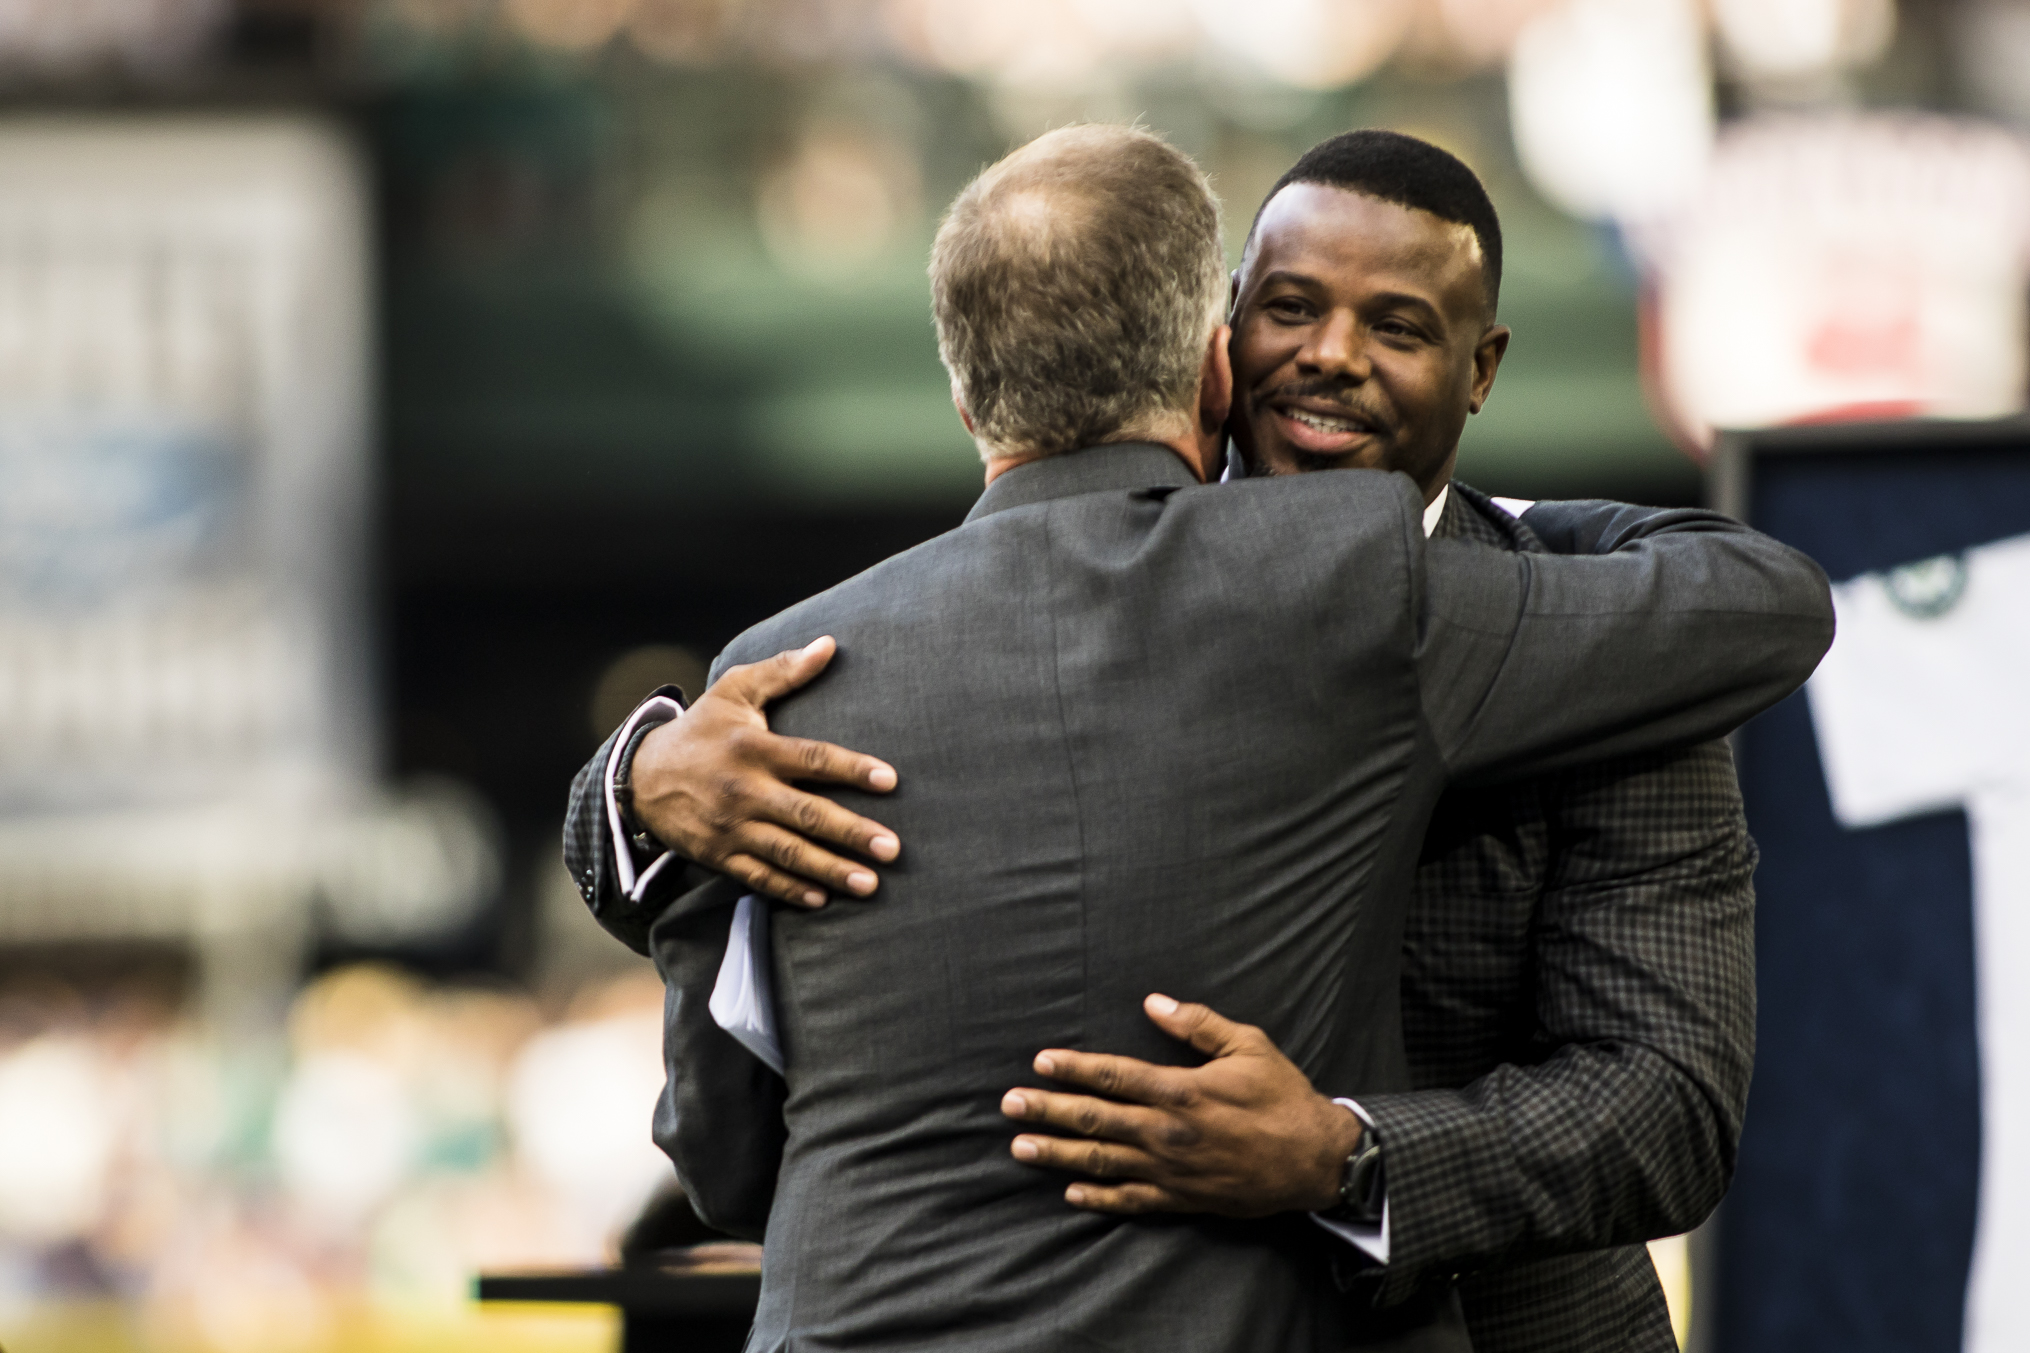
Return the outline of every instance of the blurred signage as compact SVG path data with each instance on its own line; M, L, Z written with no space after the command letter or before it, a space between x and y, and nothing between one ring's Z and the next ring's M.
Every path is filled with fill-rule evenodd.
M1813 557L1832 579L1839 633L1802 698L1784 702L1740 731L1737 757L1749 827L1763 850L1756 876L1757 1068L1732 1186L1718 1218L1715 1266L1702 1272L1694 1345L1736 1353L1907 1353L1911 1349L2012 1353L2030 1346L2030 1315L2019 1286L2030 1260L2030 780L2030 724L2020 692L2030 653L2030 419L1987 422L1914 421L1771 430L1723 436L1715 452L1728 510ZM1871 1143L1922 1139L1927 1145L1885 1172Z
M1802 421L1923 415L1969 418L1999 417L2025 407L2026 298L2030 298L2030 147L2000 128L1928 116L1773 117L1744 124L1722 137L1698 196L1659 225L1634 237L1650 271L1644 364L1669 421L1682 439L1703 450L1716 428L1756 428Z
M357 603L365 443L364 203L358 168L342 141L305 124L219 122L199 125L19 122L0 126L0 478L9 488L0 498L0 812L181 804L227 797L325 801L355 793L371 770Z
M96 0L92 4L73 0L12 0L0 5L0 67L68 72L114 62L145 71L180 65L199 54L230 16L227 0Z
M0 122L0 530L0 939L195 938L214 992L286 985L315 906L328 930L364 943L402 942L465 921L497 886L499 861L485 806L456 784L380 794L363 601L368 417L367 210L362 167L342 135L293 117Z
M1976 1027L1981 1095L1981 1150L1975 1240L1968 1279L1965 1348L1971 1353L2003 1353L2030 1345L2030 1315L2015 1284L2030 1265L2030 984L2030 797L2030 720L2017 693L2030 657L2024 588L2030 588L2030 534L2019 534L1845 581L1833 588L1839 636L1806 689L1834 818L1848 830L1864 830L1947 810L1964 810L1970 831L1975 949Z

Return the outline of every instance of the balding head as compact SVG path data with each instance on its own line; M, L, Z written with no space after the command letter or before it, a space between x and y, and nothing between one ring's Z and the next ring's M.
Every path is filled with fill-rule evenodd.
M940 353L984 454L999 457L1059 454L1103 443L1168 437L1190 424L1209 333L1222 321L1227 285L1217 205L1203 176L1190 159L1148 132L1118 126L1090 125L1049 132L987 169L956 198L937 234L930 270Z

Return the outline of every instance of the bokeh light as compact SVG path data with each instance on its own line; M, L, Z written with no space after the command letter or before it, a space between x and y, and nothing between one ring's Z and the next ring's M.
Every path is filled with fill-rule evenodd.
M1667 209L1694 191L1704 171L1715 127L1711 83L1704 56L1704 39L1691 0L1575 0L1526 23L1518 34L1510 63L1509 94L1517 151L1534 184L1551 200L1576 215L1597 219L1642 219Z
M756 203L761 235L776 262L796 274L820 277L848 277L883 258L918 220L921 209L915 158L889 139L854 127L818 124L804 129L786 158L763 175Z
M504 13L517 32L534 42L568 51L584 51L600 46L615 36L627 22L635 6L635 0L503 0Z
M1224 50L1248 61L1273 78L1301 88L1328 89L1345 85L1374 71L1393 54L1407 32L1415 14L1414 0L1192 0L1192 6L1210 38Z
M0 8L0 70L10 66L76 72L115 63L141 71L162 71L199 59L231 14L227 0L100 0L96 3L78 3L74 0L13 0Z
M1887 49L1894 32L1895 16L1893 0L1713 0L1714 17L1726 52L1747 75L1797 77L1863 64L1879 58Z

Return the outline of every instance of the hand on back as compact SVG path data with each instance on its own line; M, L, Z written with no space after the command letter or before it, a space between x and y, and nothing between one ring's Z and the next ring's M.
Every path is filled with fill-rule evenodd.
M886 863L899 856L900 842L888 828L797 787L797 782L839 784L883 794L895 788L896 772L884 762L824 742L780 736L768 730L766 705L815 679L837 650L830 636L763 661L729 668L682 716L658 727L641 742L630 769L634 815L656 840L686 858L740 880L760 894L806 907L823 906L830 891L866 897L879 882L867 864L834 851L849 851Z
M1094 1094L1020 1088L1009 1091L1001 1103L1004 1115L1074 1135L1054 1136L1025 1131L1011 1142L1011 1154L1026 1163L1084 1176L1066 1188L1067 1201L1083 1209L1115 1213L1200 1212L1254 1218L1285 1211L1322 1209L1335 1204L1342 1166L1363 1130L1354 1114L1322 1095L1261 1029L1226 1019L1207 1007L1152 994L1144 1003L1149 1017L1163 1030L1212 1058L1194 1068L1158 1066L1129 1057L1051 1049L1037 1055L1034 1069L1056 1081Z

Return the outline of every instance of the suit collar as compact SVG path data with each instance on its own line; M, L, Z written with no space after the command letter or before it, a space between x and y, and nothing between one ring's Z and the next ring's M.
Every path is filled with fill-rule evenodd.
M987 488L965 519L969 523L1010 508L1089 493L1157 487L1188 487L1199 482L1175 451L1152 443L1123 443L1105 445L1027 462L1000 475Z
M1446 506L1433 534L1434 538L1456 538L1472 540L1523 553L1547 553L1541 541L1529 527L1494 504L1488 496L1454 478Z

